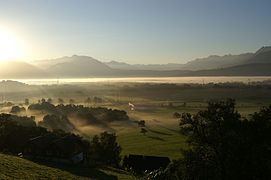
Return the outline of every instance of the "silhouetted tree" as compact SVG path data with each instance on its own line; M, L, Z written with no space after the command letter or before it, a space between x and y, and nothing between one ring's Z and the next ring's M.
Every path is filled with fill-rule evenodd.
M93 161L97 163L97 164L113 166L119 166L121 159L120 152L121 154L121 148L119 144L117 143L116 138L117 138L115 134L107 133L108 132L104 132L99 135L101 136L94 136L90 144L90 156L91 160L89 161Z
M27 110L23 107L15 106L14 105L11 109L10 113L16 114L21 113L25 113L26 111Z
M75 100L74 99L70 99L69 102L70 104L74 104L75 102Z
M29 99L27 97L24 102L25 105L29 105Z
M102 98L96 97L96 95L93 99L93 100L95 104L98 103L102 103Z
M18 123L12 120L13 118L14 117L9 114L1 114L0 117L0 151L3 152L14 153L16 154L22 151L25 144L29 139L46 133L46 129L37 127L35 126L31 126L31 127L19 125Z
M64 104L64 100L62 98L58 98L58 103L60 104Z
M171 165L163 175L163 179L184 179L189 180L200 179L217 180L240 179L270 179L271 175L271 143L270 139L271 135L271 106L264 108L259 112L252 115L250 119L241 118L241 116L235 109L235 101L229 98L227 101L209 102L207 110L199 111L196 115L192 115L189 113L182 114L180 125L182 134L188 137L187 141L190 148L186 150L183 150L183 158Z
M145 127L145 120L142 120L138 121L138 126L141 127Z
M181 114L177 112L176 111L173 115L174 118L181 118Z
M62 130L66 132L70 132L74 130L74 128L72 124L70 122L66 116L59 116L52 114L54 115L47 114L49 115L44 116L43 121L41 121L39 122L39 126L41 126L47 128L47 129L52 131L53 130Z
M90 105L91 101L91 98L89 96L85 101L86 104Z
M52 104L53 101L50 97L49 99L48 97L47 102Z
M144 135L148 132L145 128L141 128L141 129L140 133L144 134Z

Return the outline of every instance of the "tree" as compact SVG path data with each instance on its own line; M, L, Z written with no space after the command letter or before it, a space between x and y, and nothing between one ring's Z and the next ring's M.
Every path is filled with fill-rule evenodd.
M93 100L95 104L98 103L102 103L102 98L96 97L96 95L93 99Z
M48 103L52 104L53 101L52 98L48 98L47 101Z
M145 128L141 128L141 129L140 133L144 134L144 135L148 132Z
M16 114L21 113L25 113L26 111L27 110L23 107L16 106L12 106L10 113Z
M19 125L16 121L12 120L14 118L13 115L7 114L0 114L0 151L2 152L6 152L16 154L22 152L23 149L25 145L30 138L36 137L47 133L46 129L34 126L25 126Z
M27 97L25 100L25 104L24 102L25 105L29 105L29 99Z
M89 96L85 101L86 104L89 105L90 105L91 101L91 98Z
M46 101L43 97L41 100L41 103L45 103Z
M138 121L138 126L141 127L145 127L145 120L142 120Z
M64 104L64 100L62 98L58 98L58 103L60 104Z
M98 164L113 166L119 166L121 159L120 152L121 154L121 148L119 144L117 143L116 138L117 138L115 134L113 134L106 132L104 132L99 135L101 136L94 136L90 144L90 158Z
M173 169L168 169L167 177L170 179L177 179L172 177L178 176L181 179L185 179L189 180L196 179L220 180L235 179L269 179L271 176L271 144L270 140L271 134L271 106L267 108L263 108L260 112L253 114L250 119L241 118L241 116L235 109L235 100L229 99L226 101L215 101L209 102L207 110L199 111L195 116L188 113L182 114L180 124L181 132L188 137L187 142L190 148L183 151L183 158L176 162Z
M49 130L62 130L66 132L72 132L74 129L74 127L70 122L66 116L59 116L52 114L53 115L47 114L48 115L44 116L43 120L38 123L38 125L47 128Z
M179 118L177 119L181 118L181 114L177 112L176 111L173 115L174 118Z
M69 102L70 104L74 104L75 102L75 100L74 99L70 99Z

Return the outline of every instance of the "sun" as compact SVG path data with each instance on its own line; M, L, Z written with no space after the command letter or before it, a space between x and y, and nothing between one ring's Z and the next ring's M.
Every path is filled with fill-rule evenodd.
M17 60L22 56L22 52L20 46L20 44L15 35L5 29L0 28L0 62L12 60Z

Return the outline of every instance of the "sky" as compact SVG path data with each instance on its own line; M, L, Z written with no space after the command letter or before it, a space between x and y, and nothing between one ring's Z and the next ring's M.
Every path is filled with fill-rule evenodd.
M212 55L237 54L248 52L254 52L262 46L271 45L271 0L266 0L0 0L0 28L8 29L20 44L21 49L24 53L20 58L27 60L47 59L75 55L87 55L103 61L115 60L134 64L139 63L149 64L160 63L183 63L196 58Z

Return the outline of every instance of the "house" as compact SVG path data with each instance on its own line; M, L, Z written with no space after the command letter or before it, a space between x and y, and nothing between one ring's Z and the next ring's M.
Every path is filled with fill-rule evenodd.
M137 172L150 171L155 170L161 168L165 169L168 165L170 163L170 159L167 157L152 156L148 156L131 154L129 156L125 156L123 160L123 167L130 169L132 169Z
M71 134L61 137L57 136L53 134L47 134L45 135L36 137L29 140L26 144L23 151L23 156L27 158L34 159L64 163L75 164L84 163L86 160L86 151L88 147L88 144L83 142L81 138L73 134Z
M65 159L69 159L71 162L76 164L84 161L86 154L87 146L78 136L71 134L73 135L68 135L53 141L50 147L51 150L57 157Z

